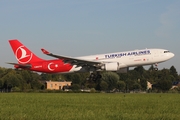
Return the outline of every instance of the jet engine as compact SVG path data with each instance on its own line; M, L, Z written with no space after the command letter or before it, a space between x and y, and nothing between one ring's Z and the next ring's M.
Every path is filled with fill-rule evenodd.
M112 63L108 63L102 64L104 65L100 68L103 70L108 71L117 71L119 68L119 63L117 62L113 62Z
M119 73L127 73L129 70L129 68L127 67L128 66L122 63L114 62L110 62L112 63L106 63L101 66L101 69L107 71L115 71Z

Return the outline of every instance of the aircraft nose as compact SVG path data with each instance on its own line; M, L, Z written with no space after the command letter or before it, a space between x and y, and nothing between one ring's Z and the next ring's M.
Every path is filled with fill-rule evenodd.
M172 58L176 55L173 53L169 53L168 56L170 58Z

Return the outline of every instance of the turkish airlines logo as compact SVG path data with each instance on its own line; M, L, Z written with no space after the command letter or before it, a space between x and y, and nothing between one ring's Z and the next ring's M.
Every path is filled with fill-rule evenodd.
M33 54L27 50L27 48L23 46L20 46L16 51L15 53L16 57L16 58L20 64L21 63L24 64L29 62L32 58Z

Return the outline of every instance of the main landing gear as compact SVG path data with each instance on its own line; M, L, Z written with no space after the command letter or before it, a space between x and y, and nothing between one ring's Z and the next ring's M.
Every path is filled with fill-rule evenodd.
M90 76L86 79L90 81L91 80L92 81L96 81L102 78L101 74L99 73L101 72L90 72Z

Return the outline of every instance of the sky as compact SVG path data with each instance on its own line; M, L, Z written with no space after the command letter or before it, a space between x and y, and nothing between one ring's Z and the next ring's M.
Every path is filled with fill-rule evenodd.
M44 48L56 54L75 57L94 54L118 52L123 51L148 48L159 48L166 49L174 53L175 57L165 62L158 65L159 69L167 68L168 69L173 65L177 70L180 75L180 48L180 0L28 0L0 0L0 67L13 68L13 66L5 63L8 62L17 62L9 44L7 40L13 39L17 39L19 40L38 56L45 59L53 59L43 54L40 49Z

